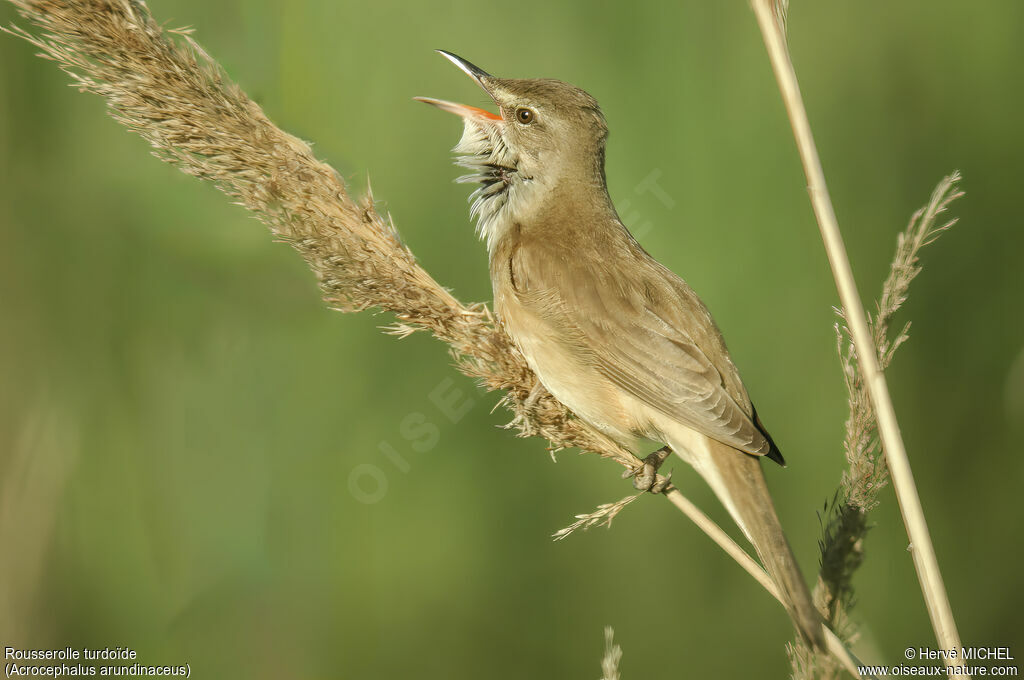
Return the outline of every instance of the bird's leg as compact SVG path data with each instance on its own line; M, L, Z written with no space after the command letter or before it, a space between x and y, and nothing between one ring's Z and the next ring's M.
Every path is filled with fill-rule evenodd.
M657 472L668 456L672 453L672 449L667 445L644 457L642 465L623 473L623 478L634 477L633 484L634 488L643 491L649 491L656 494L661 492L670 484L671 474L659 480Z

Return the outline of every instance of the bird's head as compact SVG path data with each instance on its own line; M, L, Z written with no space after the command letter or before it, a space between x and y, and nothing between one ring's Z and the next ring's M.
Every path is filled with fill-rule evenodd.
M473 79L497 105L498 113L467 105L420 97L416 99L460 116L464 123L464 134L453 150L458 155L456 163L473 171L457 181L480 183L480 187L471 195L471 214L478 219L478 229L490 245L504 224L511 220L527 218L530 212L541 207L546 197L587 187L604 192L604 153L607 127L597 102L585 91L562 81L547 79L503 79L492 76L471 63L451 53L438 51Z

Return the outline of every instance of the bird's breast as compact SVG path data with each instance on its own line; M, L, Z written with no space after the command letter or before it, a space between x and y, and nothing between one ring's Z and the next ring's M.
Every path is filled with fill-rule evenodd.
M637 436L647 429L649 409L613 384L598 368L593 351L575 332L564 316L556 290L523 290L523 272L517 281L514 260L518 247L494 253L502 257L496 261L492 256L492 280L495 310L505 329L543 386L557 399L579 417L628 448L634 448Z

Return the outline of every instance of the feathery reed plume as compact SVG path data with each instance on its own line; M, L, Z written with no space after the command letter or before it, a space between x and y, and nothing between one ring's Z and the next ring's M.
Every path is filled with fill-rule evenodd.
M877 495L890 478L879 447L876 424L848 328L837 323L838 349L848 394L850 412L846 425L844 448L849 469L844 471L836 496L832 503L821 541L822 566L817 589L819 603L831 623L839 623L843 609L849 609L852 597L850 578L862 559L862 540L867 529L866 514L878 504ZM881 368L887 369L896 351L909 337L909 322L891 339L889 331L893 317L906 300L910 283L922 271L918 261L921 248L933 242L958 220L952 219L936 227L937 218L946 211L950 203L964 194L956 188L961 175L956 171L937 185L928 204L914 213L906 229L898 235L896 252L876 307L876 314L869 321Z
M821 567L814 593L815 603L832 629L849 645L856 641L856 631L849 617L854 601L853 576L864 560L863 542L869 527L867 515L878 503L878 494L888 483L889 477L877 435L877 425L856 356L856 350L847 327L836 323L838 351L848 394L849 416L845 424L844 450L849 468L843 472L839 487L823 509L822 537L819 541ZM926 205L914 213L905 229L897 236L897 247L874 314L868 321L882 370L890 365L897 349L909 338L909 321L895 336L890 336L891 321L907 299L910 284L922 270L919 261L920 251L957 222L955 218L937 226L938 217L948 209L949 203L964 195L957 187L961 174L956 171L939 182ZM831 658L817 658L803 645L791 650L796 678L838 678L839 670ZM842 318L842 309L835 312Z
M630 468L637 464L636 457L574 417L541 387L525 362L484 304L462 304L420 267L389 219L378 214L371 194L359 201L352 199L336 170L315 158L309 144L280 130L226 75L192 37L189 30L164 31L154 20L143 2L136 0L11 0L23 16L43 30L36 36L14 26L8 30L32 43L72 77L77 88L106 98L112 117L151 143L156 156L187 173L211 182L238 203L256 214L278 238L297 250L315 274L328 306L345 312L376 308L392 312L398 321L388 332L401 337L424 329L450 346L458 368L492 390L505 390L503 403L514 413L514 425L522 436L540 435L555 448L575 447L611 458Z
M877 428L905 526L913 548L911 554L931 623L940 647L946 650L957 650L962 646L900 430L888 386L879 363L873 335L857 289L851 266L831 199L792 61L786 43L785 24L779 20L778 5L784 0L752 0L752 5L790 122L807 181L808 191L853 343L857 349L856 359L877 423ZM951 655L943 660L957 678L965 678Z
M552 535L553 540L562 540L578 529L586 530L594 526L606 526L610 527L615 517L627 506L644 494L633 494L615 502L602 504L593 512L576 515L577 521L571 525L559 530Z
M606 626L604 630L605 636L605 653L602 659L602 680L621 680L621 676L619 672L619 666L623 653L622 648L618 645L614 643L614 629L610 626Z

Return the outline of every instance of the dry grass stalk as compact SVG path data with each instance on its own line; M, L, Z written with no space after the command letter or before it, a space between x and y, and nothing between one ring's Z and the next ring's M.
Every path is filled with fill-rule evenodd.
M877 424L877 428L911 545L913 561L931 622L940 647L948 650L961 648L961 643L939 567L886 381L879 363L872 332L858 292L832 203L795 72L786 43L785 22L780 20L779 7L785 3L779 0L753 0L752 4L792 128L807 180L808 190L853 342L857 349L856 359ZM956 666L956 660L946 659L947 666Z
M906 300L909 286L921 270L918 260L921 248L930 244L955 223L956 218L936 227L937 218L946 211L950 203L963 195L956 186L960 179L959 173L955 172L937 184L928 204L914 213L906 229L898 235L896 251L873 318L869 318L869 325L877 352L879 365L884 370L889 366L896 351L909 337L910 323L906 324L894 337L890 338L890 329L893 317ZM850 503L868 511L877 504L877 493L888 480L888 473L878 456L877 425L872 415L865 384L856 360L856 349L847 327L836 324L840 347L839 351L850 398L850 416L846 424L845 451L851 469L842 476L841 491Z
M840 357L848 392L850 414L846 424L844 448L849 467L843 475L822 540L822 568L820 588L826 591L827 610L832 613L842 599L848 601L851 593L846 575L852 570L845 566L851 559L860 562L859 542L867 528L863 516L878 504L878 492L887 484L889 477L879 446L877 428L864 382L856 361L856 349L845 326L836 324ZM955 223L955 218L936 227L938 217L947 210L949 204L964 194L955 187L960 178L959 173L953 173L938 184L928 204L914 214L905 230L898 235L897 249L873 317L869 321L882 370L889 366L896 351L909 337L909 323L890 339L890 328L893 317L906 300L909 285L921 270L918 260L920 251Z
M869 527L867 515L878 503L878 493L889 481L888 471L879 446L876 423L856 359L856 350L847 328L836 323L838 349L848 394L849 413L844 440L845 455L849 465L833 498L824 506L822 536L819 542L821 566L814 594L815 603L832 629L847 645L856 642L856 630L849 618L854 603L853 575L863 562L864 554L863 542ZM956 172L939 182L926 206L915 212L905 230L898 235L896 251L873 316L869 321L882 370L889 366L897 349L908 339L909 322L894 336L889 336L892 320L907 298L910 283L922 271L918 261L920 251L955 223L955 218L936 227L939 216L946 211L950 203L964 194L955 187L961 176ZM814 655L805 645L790 648L795 678L837 678L840 672L833 659Z
M853 576L864 560L863 540L869 528L866 514L878 504L878 493L889 481L888 471L879 446L876 423L864 382L856 360L856 350L847 327L836 324L839 353L848 395L849 412L844 441L844 452L849 465L832 500L825 505L822 537L819 542L821 566L814 594L815 603L833 630L848 644L855 642L856 632L849 615L854 603ZM961 176L956 171L937 185L927 205L915 212L905 230L898 235L896 251L873 316L869 322L880 365L883 370L890 365L896 351L909 337L909 322L892 337L890 331L893 318L906 300L910 284L921 271L919 257L921 249L932 242L957 221L953 219L938 225L938 219L947 209L950 203L964 194L956 188ZM796 677L832 678L839 672L830 659L814 659L806 648L797 648L793 657Z

